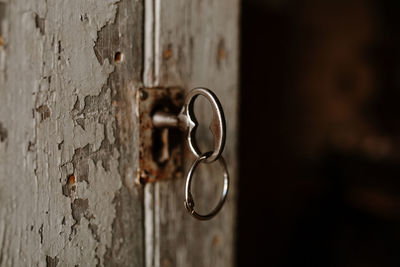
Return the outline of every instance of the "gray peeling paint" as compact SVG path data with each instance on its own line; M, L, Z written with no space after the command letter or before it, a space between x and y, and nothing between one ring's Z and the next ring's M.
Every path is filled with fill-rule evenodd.
M101 65L95 54L94 49L99 32L107 25L114 22L117 10L117 0L39 0L33 1L17 0L10 2L0 0L1 14L1 36L4 43L0 47L0 156L0 266L18 266L88 266L103 265L103 258L112 241L112 224L116 215L116 209L112 201L122 185L118 167L119 152L114 144L115 112L111 106L112 92L107 86L107 81L115 67L106 59Z

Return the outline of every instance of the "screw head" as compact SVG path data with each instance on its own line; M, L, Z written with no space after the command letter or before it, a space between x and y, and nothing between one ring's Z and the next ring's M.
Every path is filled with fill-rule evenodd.
M140 98L143 100L147 99L148 95L148 93L146 91L142 90L140 92Z

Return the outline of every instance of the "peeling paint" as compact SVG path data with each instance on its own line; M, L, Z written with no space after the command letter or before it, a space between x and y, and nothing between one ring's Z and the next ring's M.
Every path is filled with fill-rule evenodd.
M79 224L81 220L82 216L86 216L85 214L87 211L89 207L89 204L88 199L83 199L77 198L79 199L75 199L71 205L72 212L72 216L76 223L77 224Z
M57 267L58 263L59 263L59 259L56 257L53 258L49 256L46 256L46 267Z
M90 150L90 146L89 144L84 147L75 149L75 151L73 155L72 163L74 168L74 172L76 176L79 181L84 181L88 183L89 169L88 161L89 159Z
M99 227L95 224L91 223L89 224L89 228L91 231L93 236L97 242L100 242L101 241L99 235L98 236L98 231Z
M27 151L32 152L36 151L35 150L35 144L31 141L29 141L28 144Z
M119 81L119 74L115 71L126 67L126 55L132 55L132 51L110 45L108 31L112 28L117 39L121 38L114 22L118 14L119 0L71 0L67 1L49 0L38 0L32 1L14 0L7 15L7 27L0 27L5 46L0 46L0 92L6 91L5 97L0 99L0 142L6 142L8 152L0 154L0 165L9 166L18 162L19 168L0 168L0 240L5 243L0 244L0 265L46 266L104 266L108 260L105 256L107 251L126 250L119 243L121 233L115 234L116 222L127 213L133 214L132 207L122 212L115 199L121 195L121 202L137 207L141 203L127 202L137 193L122 191L122 177L126 175L125 155L136 149L125 146L132 143L120 139L121 131L117 118L130 118L130 102L122 97L119 88L125 88ZM130 7L129 20L136 11L139 18L143 11L132 9L142 4L127 2L123 8ZM4 177L18 177L18 183L8 183L7 190L3 190ZM140 71L130 67L129 79L133 79L132 72L139 77ZM131 33L131 26L142 27L133 23L120 30ZM11 238L26 230L23 240ZM123 120L127 128L132 126L132 121ZM125 135L128 141L133 136L130 128L130 133ZM136 248L143 244L139 235ZM7 48L7 61L3 59L5 48ZM3 73L8 73L8 79L3 79ZM19 111L8 114L18 106ZM134 162L133 155L128 161ZM100 61L96 51L102 56ZM0 22L6 21L0 16ZM123 112L129 115L119 116ZM102 52L107 49L107 56Z
M40 112L40 120L41 122L45 120L50 117L50 110L47 105L41 105L40 107L36 108L36 110L39 114Z
M30 62L18 70L30 75L28 84L23 84L24 79L10 80L5 88L20 88L27 92L33 86L32 97L19 100L29 108L29 118L33 107L35 123L26 123L27 146L24 166L26 170L36 170L31 173L21 173L18 177L27 177L25 183L30 194L22 192L21 202L14 200L24 213L14 211L8 216L3 216L6 211L0 208L0 237L5 220L17 218L20 226L25 221L20 219L29 216L29 228L35 229L36 237L28 235L28 247L39 247L37 254L30 254L30 250L23 244L20 248L26 253L20 254L18 249L11 249L5 260L11 259L29 266L58 266L72 266L76 265L87 266L101 265L105 247L111 245L111 225L115 214L112 200L121 185L116 162L118 155L109 140L113 140L112 132L106 130L114 121L114 112L111 108L111 92L106 85L113 68L107 61L102 65L98 64L93 48L99 30L115 19L116 10L115 1L74 0L62 2L40 0L23 4L17 0L11 11L22 15L22 25L14 22L16 32L25 38L16 51L11 43L9 69L12 62ZM0 124L0 142L8 141L8 131ZM112 186L106 182L110 176L117 179ZM75 16L77 11L84 17ZM35 198L27 200L32 193ZM23 107L21 117L25 116Z
M35 16L35 24L36 28L38 28L41 34L44 35L45 33L45 19L40 17L37 13Z
M5 142L8 137L8 132L6 128L5 128L1 122L0 123L0 142Z

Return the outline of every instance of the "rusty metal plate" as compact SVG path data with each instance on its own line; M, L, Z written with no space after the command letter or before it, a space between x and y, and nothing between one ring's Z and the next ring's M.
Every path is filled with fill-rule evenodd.
M162 180L182 177L184 138L183 133L177 128L157 128L153 127L152 116L156 111L163 111L178 115L183 104L184 98L184 90L180 88L143 88L137 91L137 102L139 118L139 138L140 142L139 153L139 170L138 174L140 183L143 184Z

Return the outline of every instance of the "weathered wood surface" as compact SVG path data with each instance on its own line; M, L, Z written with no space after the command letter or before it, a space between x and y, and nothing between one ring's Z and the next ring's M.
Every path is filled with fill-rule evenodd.
M144 83L147 87L160 86L180 86L188 89L200 86L214 90L219 97L224 108L227 121L227 140L224 155L227 161L231 178L231 185L228 199L220 214L211 221L198 221L189 216L183 206L184 194L184 179L173 180L146 185L145 190L145 222L146 266L234 266L235 211L237 168L237 160L238 70L238 38L239 0L190 1L182 0L145 0L145 62ZM208 165L201 167L202 177L195 181L195 195L196 207L204 212L211 209L216 202L220 192L222 183L222 171ZM204 102L197 109L199 121L205 123L200 129L199 137L203 147L212 147L212 137L208 131L209 108ZM190 164L194 159L187 150L185 163Z
M238 80L238 0L187 1L183 0L34 0L0 0L0 266L232 266L234 262L235 207L237 170L236 160ZM231 176L231 188L228 199L221 213L211 221L199 222L188 215L183 205L184 180L180 179L142 186L135 184L138 162L138 134L134 92L141 86L177 86L187 88L202 86L215 90L224 107L227 120L227 143L224 155L228 163ZM214 166L201 167L202 173L210 176L195 181L196 205L203 211L209 210L219 196L220 170ZM205 125L200 130L201 146L207 146L212 140ZM200 122L210 118L204 102L198 109ZM187 165L194 159L187 151Z
M0 228L0 266L126 266L144 266L143 227L143 190L134 184L137 158L134 106L134 91L141 83L143 61L143 5L142 1L92 0L34 0L0 0ZM123 61L118 56L114 59L117 51L123 52Z

